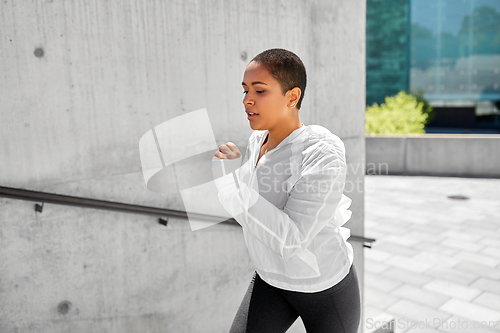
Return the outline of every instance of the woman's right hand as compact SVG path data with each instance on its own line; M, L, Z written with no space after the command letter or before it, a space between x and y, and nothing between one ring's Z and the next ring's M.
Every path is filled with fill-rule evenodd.
M241 157L241 154L238 148L235 144L231 142L226 142L228 143L219 146L219 150L215 152L213 160L220 159L235 159Z

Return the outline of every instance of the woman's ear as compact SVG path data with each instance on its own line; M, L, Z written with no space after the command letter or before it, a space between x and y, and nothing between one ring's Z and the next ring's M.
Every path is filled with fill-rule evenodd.
M301 95L301 91L300 88L296 87L294 87L288 92L290 92L289 107L295 107L299 100Z

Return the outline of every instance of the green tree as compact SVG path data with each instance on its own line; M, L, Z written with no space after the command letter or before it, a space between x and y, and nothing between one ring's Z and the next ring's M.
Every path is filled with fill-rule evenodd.
M470 47L473 54L488 54L500 52L500 13L494 8L486 5L475 8L471 14L464 16L459 33L462 44L461 45L463 49ZM463 51L461 52L465 55L471 55ZM472 46L470 42L472 39Z
M376 103L366 108L365 131L368 134L396 134L425 133L425 125L429 116L428 113L432 111L428 105L426 110L424 110L426 100L420 101L416 97L404 91L400 91L396 96L392 97L386 96L385 102L379 105ZM421 95L419 98L424 99Z

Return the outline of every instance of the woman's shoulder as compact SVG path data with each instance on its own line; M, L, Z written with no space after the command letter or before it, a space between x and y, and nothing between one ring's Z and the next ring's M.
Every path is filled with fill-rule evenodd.
M328 129L320 125L309 125L306 132L302 140L303 147L302 154L303 167L309 164L326 163L333 163L331 162L345 164L345 146L342 140Z
M327 128L323 126L319 125L309 125L306 129L304 137L304 143L306 143L306 147L314 147L315 149L319 149L331 147L340 147L344 148L344 144L341 138L332 132Z

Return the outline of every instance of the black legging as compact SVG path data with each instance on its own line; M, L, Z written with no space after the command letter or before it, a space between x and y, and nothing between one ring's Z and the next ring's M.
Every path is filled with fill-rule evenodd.
M229 333L275 333L286 332L296 320L300 316L308 333L357 333L360 321L360 313L361 309L359 285L355 267L352 265L348 275L337 284L330 288L319 292L308 293L285 290L269 285L255 272L249 287L243 299L235 317Z

